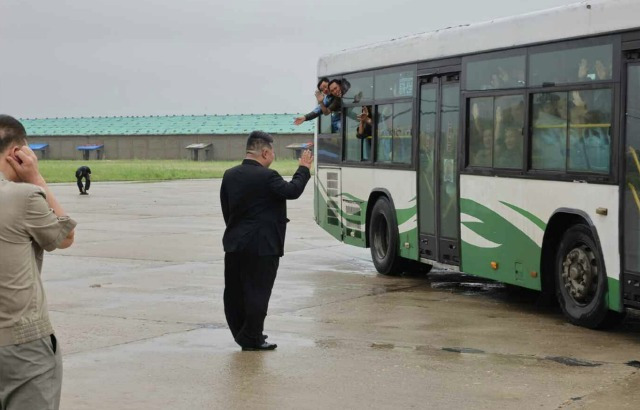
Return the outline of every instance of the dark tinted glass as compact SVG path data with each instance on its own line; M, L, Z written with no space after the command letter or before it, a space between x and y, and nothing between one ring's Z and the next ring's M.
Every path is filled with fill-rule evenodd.
M607 44L550 51L530 54L529 59L529 85L534 86L560 84L567 83L612 80L612 64L613 48L612 44Z
M375 98L380 99L404 97L412 97L414 92L414 84L415 70L411 69L406 69L401 71L389 73L377 74L375 77Z
M485 60L468 62L466 66L466 79L465 84L467 90L481 90L500 89L525 87L525 55L511 57L495 58Z

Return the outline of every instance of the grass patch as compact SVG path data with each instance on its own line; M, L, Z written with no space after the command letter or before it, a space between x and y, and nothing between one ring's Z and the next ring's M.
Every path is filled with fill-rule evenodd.
M88 165L92 171L92 181L98 182L103 181L157 181L164 180L221 178L225 170L239 164L242 161L216 161L200 162L184 160L110 160L88 161L40 160L39 165L40 171L47 182L75 182L75 170L82 165ZM283 176L293 175L298 167L298 161L291 159L275 160L270 168L276 170Z

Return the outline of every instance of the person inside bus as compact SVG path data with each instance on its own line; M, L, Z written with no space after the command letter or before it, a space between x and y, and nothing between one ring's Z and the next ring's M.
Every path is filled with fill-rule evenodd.
M565 165L566 139L566 99L561 99L556 93L544 93L536 96L534 104L532 147L533 166L537 169L564 169Z
M377 161L382 162L390 162L392 158L393 119L393 110L391 104L385 105L382 110L378 112L378 118L377 127L378 131L377 150Z
M372 122L371 113L372 109L371 106L363 106L362 109L361 114L357 116L358 122L358 126L356 134L356 137L362 141L362 160L366 161L370 159L372 135Z
M322 77L317 84L317 88L315 92L315 96L317 100L317 106L308 114L304 116L298 117L294 119L294 124L299 125L308 120L307 116L315 118L321 114L329 115L330 113L329 107L333 98L329 92L329 79L326 77Z
M602 81L611 79L611 66L607 67L604 62L602 58L596 58L594 62L590 63L586 58L582 58L579 63L578 72L578 80L581 81Z
M570 123L569 132L569 170L577 171L590 169L589 159L587 156L585 141L586 127L586 117L587 111L586 107L578 92L572 92L572 98L569 109L569 119Z
M605 120L603 120L603 113L596 111L588 111L585 117L585 121L587 125L584 131L584 139L585 149L591 170L598 172L608 172L610 165L610 128Z
M492 149L493 133L492 129L484 129L481 133L481 144L475 143L476 147L471 159L471 165L475 166L484 167L492 167ZM472 131L472 140L473 142L474 136ZM475 140L480 139L476 137Z
M474 102L471 108L471 126L469 127L470 137L470 165L482 167L492 167L492 161L493 122L490 114L492 110L492 101L487 99Z
M522 160L523 138L521 130L515 127L508 127L505 131L503 143L496 152L495 166L499 168L522 168Z

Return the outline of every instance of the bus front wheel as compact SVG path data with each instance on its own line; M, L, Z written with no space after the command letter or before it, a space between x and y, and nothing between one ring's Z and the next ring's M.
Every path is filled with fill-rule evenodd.
M621 313L610 311L607 302L607 279L601 254L589 227L583 224L576 224L565 231L556 256L556 288L558 300L564 314L573 324L593 329L607 327L619 322L623 317Z
M369 241L372 258L375 268L379 273L387 275L400 274L402 270L398 244L399 238L397 222L394 210L388 198L384 197L380 197L375 203L371 215L369 231Z

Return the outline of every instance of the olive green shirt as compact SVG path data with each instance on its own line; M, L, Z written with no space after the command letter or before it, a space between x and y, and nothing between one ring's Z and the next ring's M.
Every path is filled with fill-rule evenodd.
M53 333L49 318L46 300L40 275L43 261L43 250L51 251L57 248L77 223L67 216L57 217L46 201L46 195L43 189L35 185L24 183L16 183L9 181L0 172L0 346L5 346L25 343L45 337Z

